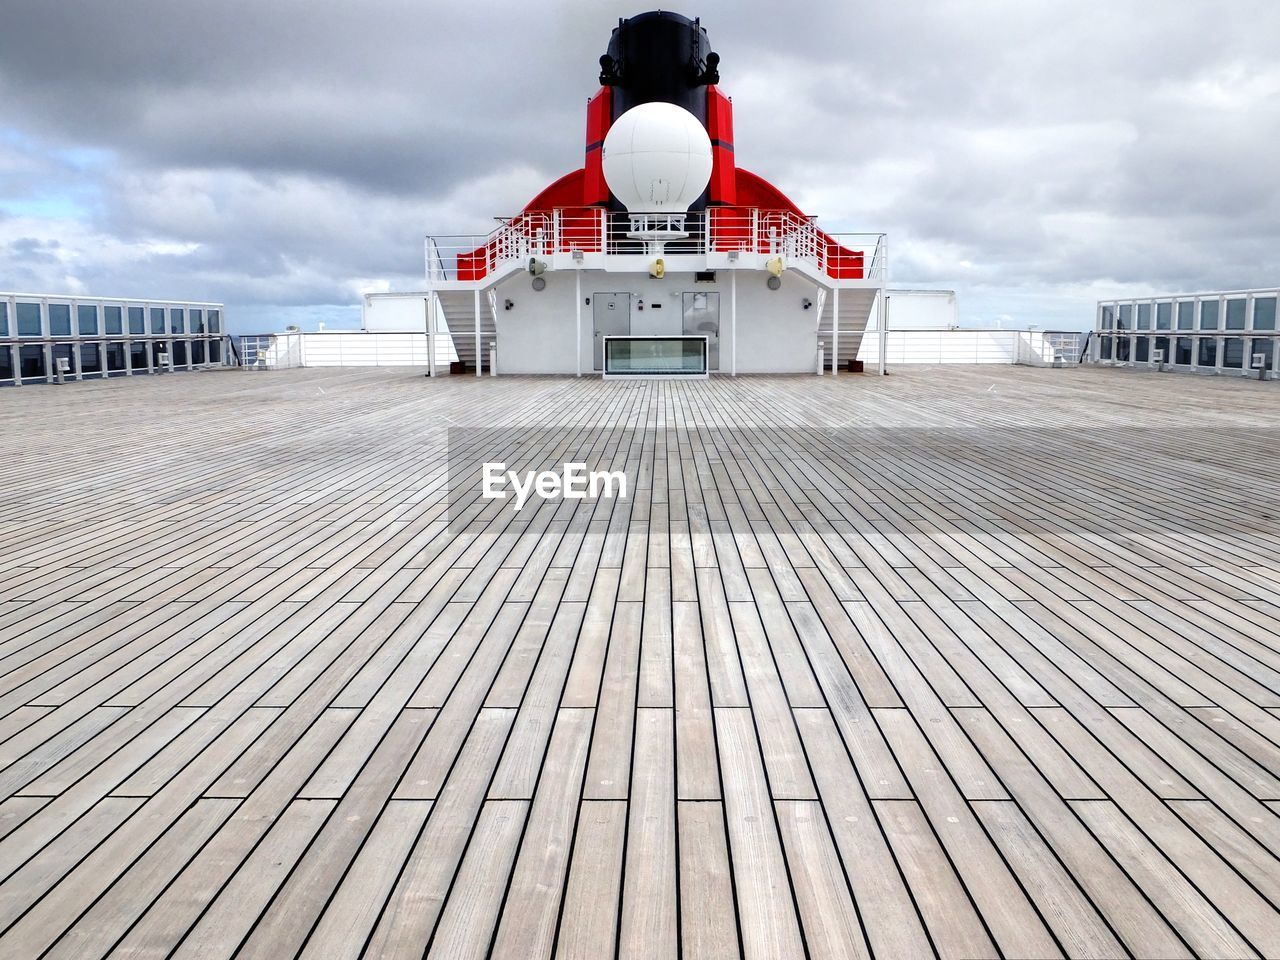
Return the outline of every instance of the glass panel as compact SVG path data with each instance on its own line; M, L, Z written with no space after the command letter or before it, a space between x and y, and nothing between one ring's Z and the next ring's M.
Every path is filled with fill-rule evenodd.
M1124 304L1119 306L1118 315L1118 330L1128 330L1132 328L1132 304Z
M1251 369L1259 369L1254 363L1254 354L1262 354L1264 358L1261 369L1272 370L1275 345L1273 340L1269 338L1255 339L1250 341L1250 351L1249 364Z
M1200 329L1205 330L1213 330L1218 328L1219 301L1214 300L1201 302L1200 323Z
M204 342L198 340L191 343L192 362L195 364L204 364L205 350Z
M1156 329L1161 330L1167 330L1171 329L1172 315L1172 304L1168 302L1157 303L1156 314Z
M163 308L153 307L150 310L150 326L152 335L157 335L165 333L165 312Z
M163 368L167 363L168 352L167 351L167 345L165 341L150 340L152 351L152 366L159 368Z
M1226 330L1245 330L1247 300L1242 299L1231 299L1226 302Z
M1114 307L1106 306L1101 309L1101 329L1106 330L1114 328L1115 314Z
M130 349L130 363L134 371L146 371L148 366L147 361L147 344L144 342L131 344Z
M1141 330L1147 330L1151 329L1151 303L1140 303L1137 308L1137 318L1136 329Z
M81 344L80 352L81 356L81 373L99 373L102 369L102 360L99 345L95 343Z
M75 364L72 349L72 345L68 343L56 344L52 347L53 363L53 372L56 376L59 366L59 360L63 359L67 360L65 377L74 377L75 373Z
M185 333L185 318L183 309L179 308L170 308L170 333Z
M1194 301L1184 301L1178 303L1177 310L1177 329L1182 330L1191 330L1194 326L1194 317L1195 305Z
M1173 362L1178 365L1190 366L1193 354L1192 343L1192 338L1188 337L1179 337L1176 341L1176 348Z
M692 374L707 373L706 342L703 338L681 337L660 337L640 338L610 337L605 340L605 372L612 374L637 375Z
M1162 362L1171 362L1172 358L1170 354L1170 339L1166 337L1155 338L1154 349L1161 352L1161 358ZM1153 354L1153 360L1155 359Z
M200 309L192 309L189 314L190 320L190 328L192 333L203 333L205 329L204 318L204 311Z
M78 304L77 309L77 324L79 336L93 336L98 334L98 318L96 305Z
M105 352L107 370L110 372L119 372L124 370L125 366L125 344L117 342L107 345Z
M1254 299L1254 317L1253 330L1276 330L1276 319L1277 297L1272 297Z
M1243 367L1244 355L1244 340L1240 338L1228 338L1224 341L1223 360L1223 367L1239 369Z
M54 337L71 336L71 309L69 304L54 304L50 303L48 307L50 336Z
M42 380L46 378L45 359L45 352L42 346L34 345L22 346L20 358L21 373L22 379L38 379Z
M1109 337L1102 338L1100 343L1101 349L1101 359L1106 360L1110 360L1112 357L1113 338Z
M220 333L220 311L216 310L209 311L209 332L214 333Z
M1130 357L1131 341L1131 337L1119 337L1116 342L1116 361L1121 362L1128 362Z
M9 335L8 320L8 303L0 300L0 337L5 337ZM10 357L9 364L13 363ZM2 352L8 353L7 350Z
M16 320L18 337L38 337L43 336L40 307L39 303L20 302L16 304Z
M104 321L105 331L107 335L121 335L123 331L122 318L122 308L119 306L106 306L104 309Z
M186 341L178 340L172 341L172 358L174 367L187 365L187 354Z
M1215 338L1207 337L1200 338L1199 349L1198 366L1203 367L1216 367L1217 349L1217 343Z
M10 380L14 378L13 361L13 351L10 345L0 345L0 380Z
M132 306L128 308L128 315L129 333L132 335L145 335L145 317L144 308Z
M1136 362L1149 362L1150 358L1151 342L1151 338L1147 337L1137 337L1135 344L1135 353L1134 358Z
M221 342L216 340L209 343L209 353L210 361L215 364L221 362Z

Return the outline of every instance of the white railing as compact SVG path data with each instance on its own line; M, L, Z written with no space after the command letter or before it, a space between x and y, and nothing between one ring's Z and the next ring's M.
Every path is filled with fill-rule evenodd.
M886 334L885 358L888 364L1016 364L1039 366L1075 366L1083 333L1018 330L932 329L889 330ZM858 358L869 364L879 362L879 338L872 329L861 341Z
M633 233L629 216L596 208L560 208L547 212L527 213L505 221L489 235L432 236L425 239L427 281L492 281L509 270L527 267L530 258L547 259L559 254L578 257L651 253L654 236L639 237ZM664 255L692 255L703 256L747 254L757 257L781 256L788 265L798 262L833 280L854 279L882 280L886 276L887 252L883 233L831 233L820 228L814 219L786 210L728 207L688 214L683 231L661 235Z
M256 335L240 336L239 347L242 367L253 370L285 369L305 366L304 335L298 331L280 334Z

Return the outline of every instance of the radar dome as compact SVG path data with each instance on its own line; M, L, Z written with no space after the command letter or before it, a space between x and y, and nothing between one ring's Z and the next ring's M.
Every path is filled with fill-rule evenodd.
M664 102L648 102L634 107L622 114L609 130L604 141L602 161L604 177L611 191L631 214L684 214L708 186L712 170L712 146L706 130L692 113L676 105Z

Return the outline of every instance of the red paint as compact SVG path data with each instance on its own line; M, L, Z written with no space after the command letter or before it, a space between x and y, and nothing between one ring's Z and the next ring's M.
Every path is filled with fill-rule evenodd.
M609 190L603 174L602 162L603 142L611 124L612 98L612 87L604 87L588 102L587 115L585 168L580 203L608 205Z
M712 206L734 206L737 202L736 163L734 149L732 102L713 85L707 88L707 133L712 142L713 167L708 192L708 201Z

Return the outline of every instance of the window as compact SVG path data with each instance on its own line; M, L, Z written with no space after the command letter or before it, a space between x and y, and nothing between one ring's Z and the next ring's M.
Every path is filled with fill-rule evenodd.
M1177 365L1190 366L1193 354L1192 343L1192 338L1188 337L1179 337L1176 341L1176 347L1173 362Z
M97 343L87 343L80 346L81 373L100 373L102 369L102 363L101 352Z
M1119 306L1118 311L1118 330L1128 330L1132 328L1132 304L1124 304Z
M147 346L145 342L135 342L130 345L130 365L134 371L143 371L147 370Z
M183 340L172 341L172 351L171 349L172 362L175 367L186 366L188 362L186 345L187 341Z
M1201 337L1199 344L1199 349L1198 366L1211 368L1216 367L1217 359L1217 344L1215 338Z
M146 331L145 326L145 313L143 307L132 306L128 308L128 315L129 333L132 335L144 335Z
M7 337L9 334L8 321L8 303L0 300L0 337ZM6 349L0 352L6 355L10 352Z
M1128 362L1130 358L1130 346L1131 338L1127 337L1119 337L1116 342L1116 356L1115 358L1117 362Z
M46 375L45 356L45 349L39 345L28 345L20 347L20 376L24 379L45 379Z
M179 308L170 308L170 332L176 334L180 334L185 332L185 318L183 309Z
M1141 330L1147 330L1151 329L1151 303L1140 303L1137 309L1137 320L1136 329Z
M56 337L71 336L71 309L69 304L55 304L51 303L48 307L49 325L50 336Z
M1105 306L1101 308L1100 329L1109 330L1114 328L1115 316L1114 308L1109 306Z
M1166 337L1159 337L1155 339L1154 349L1160 352L1160 361L1167 363L1172 362L1172 357L1170 353L1170 338ZM1153 356L1153 360L1157 359Z
M1134 357L1135 361L1141 363L1150 361L1151 357L1151 338L1147 337L1137 337L1135 345L1135 353Z
M40 304L19 302L16 306L16 321L18 337L42 337L42 328Z
M122 320L122 308L119 306L106 306L104 309L104 315L105 333L108 335L121 335L123 331Z
M1194 328L1194 321L1195 303L1192 301L1184 301L1177 304L1177 330L1190 330Z
M197 309L190 310L190 328L192 333L201 334L205 332L204 315L203 310Z
M1231 299L1226 302L1226 330L1245 330L1247 300L1242 299Z
M165 333L165 312L163 308L154 307L150 309L150 321L151 333L154 335L161 335Z
M1112 352L1113 338L1109 337L1102 337L1100 343L1100 355L1102 360L1112 360Z
M220 311L216 310L211 310L209 313L209 333L220 333Z
M1171 329L1172 317L1172 304L1168 302L1157 303L1156 310L1156 330L1167 330Z
M1240 338L1228 338L1224 341L1223 358L1223 367L1239 369L1243 367L1244 353L1244 340Z
M13 351L6 345L0 348L0 381L14 379L13 360ZM8 305L0 305L6 307Z
M1277 298L1273 296L1255 299L1254 304L1254 315L1253 330L1276 330L1276 318Z
M18 303L18 337L39 337L43 333L40 327L40 305L36 303Z
M98 332L98 326L97 305L78 304L77 309L77 328L80 336L96 336Z
M1219 302L1215 300L1201 302L1200 325L1200 329L1205 330L1214 330L1218 329Z

